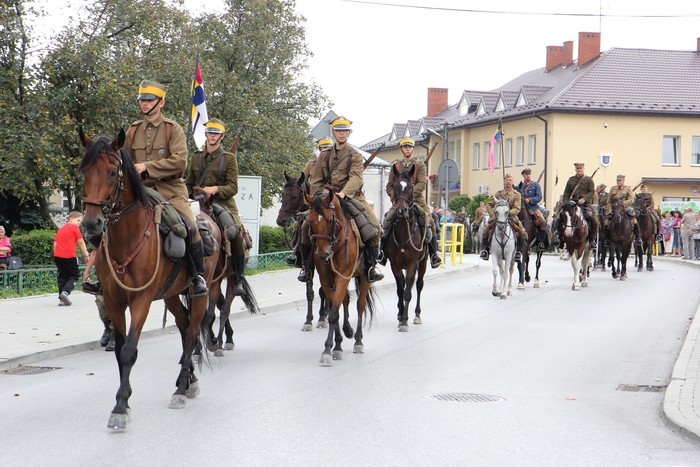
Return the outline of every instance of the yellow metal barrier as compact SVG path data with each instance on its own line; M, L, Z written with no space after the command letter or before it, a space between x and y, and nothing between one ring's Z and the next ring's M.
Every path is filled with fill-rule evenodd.
M459 263L462 264L463 254L464 234L465 236L464 224L458 223L446 223L442 225L441 232L441 251L442 265L444 268L445 262L445 256L446 250L449 250L451 254L451 263L456 265L457 255L459 251ZM449 235L448 234L448 228L450 228Z

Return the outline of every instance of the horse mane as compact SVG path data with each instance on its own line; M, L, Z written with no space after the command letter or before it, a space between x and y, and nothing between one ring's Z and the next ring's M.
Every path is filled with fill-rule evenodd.
M131 183L135 200L144 203L148 203L148 197L141 180L141 176L138 172L128 150L123 148L120 150L122 162L122 169L125 175ZM94 140L87 150L80 163L79 170L83 172L94 165L98 162L101 154L116 154L112 147L110 138L104 136L100 136Z

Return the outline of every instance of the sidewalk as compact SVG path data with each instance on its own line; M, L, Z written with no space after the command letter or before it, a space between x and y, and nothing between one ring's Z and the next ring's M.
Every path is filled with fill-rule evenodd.
M54 294L18 299L0 300L0 372L21 365L27 365L44 360L87 350L104 351L99 342L103 329L92 295L77 292L71 295L73 305L69 307L59 307L57 298ZM664 396L662 417L670 428L684 436L700 442L700 319L697 311L672 372L671 380ZM263 314L293 307L300 307L300 320L306 312L305 288L296 281L297 268L260 274L248 277ZM177 333L172 316L168 314L166 324L163 328L164 305L162 301L157 301L152 306L141 337ZM428 267L424 280L431 281L445 275L463 273L475 267L490 265L481 261L476 255L465 255L462 263L452 264L448 254L444 266L434 270ZM375 284L376 288L395 288L395 282L389 267L382 267L385 279ZM668 257L654 257L655 261L664 262L671 261L685 264L689 267L700 269L700 262ZM239 300L235 300L231 313L247 313Z

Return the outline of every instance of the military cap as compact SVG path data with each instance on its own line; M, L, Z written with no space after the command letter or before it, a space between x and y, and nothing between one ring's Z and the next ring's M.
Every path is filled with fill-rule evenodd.
M329 147L333 145L333 141L327 136L317 141L317 147L320 149L325 147Z
M607 188L607 185L602 183L599 186L598 184L597 190L599 191L603 189Z
M415 141L411 138L406 137L401 140L399 144L400 147L407 146L415 147Z
M585 164L580 162L576 162L578 163L574 163L575 168L581 168L585 167Z
M625 175L621 174L618 174L616 178L618 180L623 180L625 179Z
M341 116L335 119L331 122L331 125L333 130L351 130L350 125L351 127L352 122L347 119L346 118Z
M504 180L508 178L513 178L511 174L507 173L504 176Z
M225 128L224 124L220 119L213 118L206 122L205 127L205 133L214 133L221 134L225 133Z
M139 90L138 100L147 100L162 99L166 96L167 87L155 81L145 80L140 83Z
M531 168L525 167L527 168L524 168L521 172L521 174L527 174L525 173L530 174L532 172Z

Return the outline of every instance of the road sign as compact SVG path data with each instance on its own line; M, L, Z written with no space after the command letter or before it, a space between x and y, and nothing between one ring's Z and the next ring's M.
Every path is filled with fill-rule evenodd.
M444 189L447 187L451 187L455 185L459 179L459 168L457 164L454 160L450 159L446 159L441 162L438 172L439 185L440 189Z

